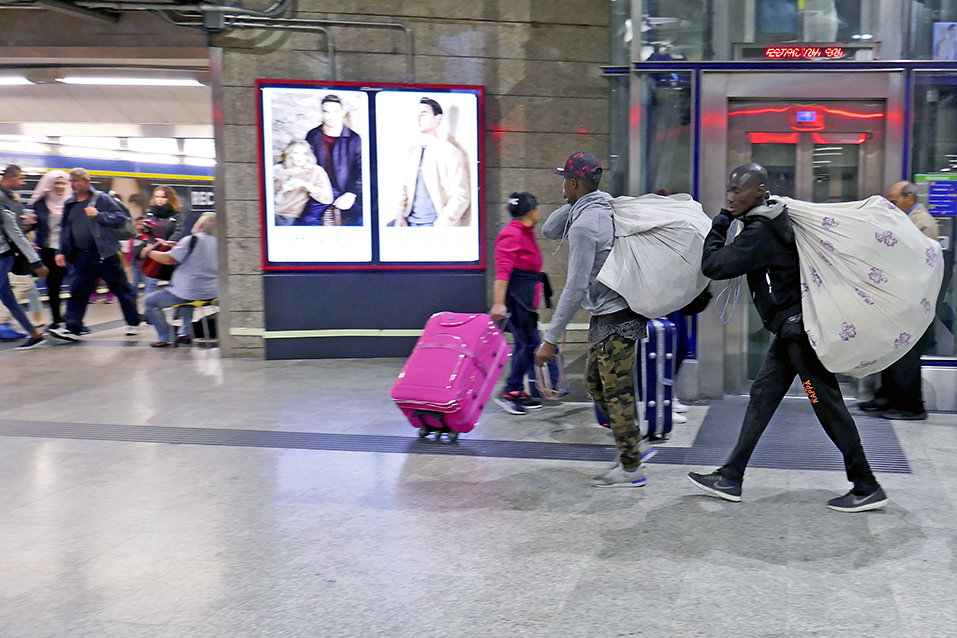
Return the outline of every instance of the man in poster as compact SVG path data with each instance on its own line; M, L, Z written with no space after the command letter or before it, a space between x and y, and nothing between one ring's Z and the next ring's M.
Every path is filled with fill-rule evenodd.
M418 114L418 128L421 135L420 141L411 148L408 156L403 164L406 172L402 185L394 225L418 227L437 226L442 227L469 226L471 222L470 213L471 198L470 175L467 155L461 148L448 139L440 138L437 132L443 116L443 109L437 101L427 97L420 99Z
M363 225L362 204L362 180L361 139L359 135L344 125L346 112L340 98L333 94L328 94L322 100L323 123L307 133L306 140L312 149L318 163L328 175L332 183L334 198L332 206L341 212L341 226L359 226Z

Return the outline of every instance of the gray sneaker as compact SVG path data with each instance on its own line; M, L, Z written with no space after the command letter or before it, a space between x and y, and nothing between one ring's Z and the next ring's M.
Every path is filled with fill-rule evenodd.
M689 480L695 485L706 492L723 499L734 502L741 502L741 483L729 480L716 471L710 474L704 475L692 472L688 474Z
M592 485L596 487L644 487L646 480L643 467L639 466L631 470L627 470L620 465L617 465L599 476L594 477Z
M882 508L887 504L888 499L882 488L879 485L874 491L869 494L864 496L856 495L851 491L841 497L835 498L828 501L828 507L833 510L841 512L850 513L862 512Z
M657 455L658 451L655 447L650 444L646 438L639 441L639 450L641 463L644 463ZM606 473L622 465L619 457L614 462L610 464L603 470L601 474L594 476L592 480L600 480L604 475Z

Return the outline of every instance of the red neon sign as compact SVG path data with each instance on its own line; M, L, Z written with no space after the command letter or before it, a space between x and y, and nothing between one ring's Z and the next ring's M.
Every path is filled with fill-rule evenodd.
M775 47L767 47L764 52L765 57L769 59L831 59L842 58L845 53L844 47L814 47L779 46Z

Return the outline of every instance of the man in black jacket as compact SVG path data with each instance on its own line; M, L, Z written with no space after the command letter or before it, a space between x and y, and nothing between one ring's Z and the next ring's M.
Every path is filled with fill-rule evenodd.
M746 274L754 304L766 328L774 334L766 359L751 388L750 399L738 441L726 464L711 474L689 473L689 479L698 487L713 495L734 502L741 501L741 486L748 461L761 436L796 375L800 376L804 389L822 426L843 455L848 478L854 486L846 495L828 501L829 508L844 512L860 512L884 507L888 499L872 473L864 453L856 426L846 407L835 375L824 367L814 351L804 330L801 311L801 287L799 261L792 224L783 203L766 202L767 170L754 163L736 167L729 178L727 197L729 207L715 217L703 251L702 272L712 279L729 279ZM731 243L727 243L727 235L733 219L741 220L744 228Z
M321 103L323 114L323 123L306 133L306 140L312 149L318 164L328 173L333 189L334 200L332 206L341 211L342 226L361 226L363 222L362 211L362 179L361 140L360 136L344 124L346 111L339 97L333 93L324 97ZM297 221L298 224L320 224L318 219L304 219L302 215Z

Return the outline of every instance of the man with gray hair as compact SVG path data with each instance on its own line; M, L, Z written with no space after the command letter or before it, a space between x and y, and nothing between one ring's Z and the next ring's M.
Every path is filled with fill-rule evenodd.
M124 227L130 215L108 195L92 188L90 172L82 168L73 168L69 177L74 195L64 203L59 246L55 259L59 267L73 266L73 280L71 285L64 326L50 330L50 334L58 339L75 342L80 340L86 309L98 279L102 279L119 301L127 325L126 336L137 335L140 320L133 291L119 258L120 244L113 230Z
M150 346L159 348L170 347L170 329L164 313L164 308L199 300L211 300L217 298L218 282L218 244L216 236L216 213L208 212L202 215L193 226L191 236L182 240L167 252L155 251L156 244L146 249L145 257L166 265L176 265L168 286L149 295L144 300L145 310L150 322L156 330L159 339ZM178 332L177 343L189 343L188 329L192 319L193 307L180 307L182 322Z
M858 404L860 410L895 420L926 420L927 416L922 397L921 362L921 355L934 347L933 324L925 333L904 356L880 373L881 385L875 394L874 399ZM917 201L918 190L916 185L909 181L899 181L890 188L887 198L902 211L906 213L911 221L927 236L935 240L939 240L939 232L937 223L924 206Z

